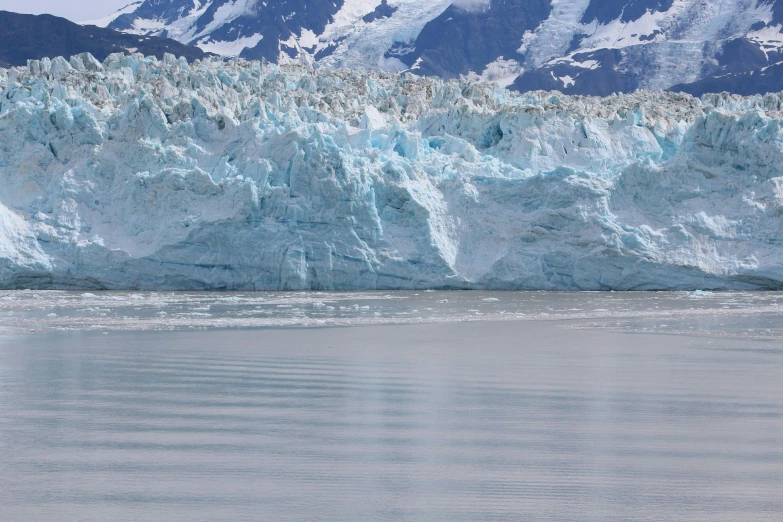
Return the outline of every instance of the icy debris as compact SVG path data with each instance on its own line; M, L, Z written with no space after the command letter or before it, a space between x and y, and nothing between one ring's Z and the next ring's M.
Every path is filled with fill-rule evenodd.
M29 67L0 70L0 286L6 288L311 290L466 288L484 289L691 290L783 288L783 171L783 98L716 95L698 99L679 94L644 92L599 99L540 92L519 95L491 85L378 73L209 60L200 62L116 54L101 64L89 55L31 62Z

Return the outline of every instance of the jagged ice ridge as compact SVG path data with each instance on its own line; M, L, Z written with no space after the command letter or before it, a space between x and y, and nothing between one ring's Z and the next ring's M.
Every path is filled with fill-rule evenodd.
M646 92L604 98L574 97L542 92L516 94L493 85L381 73L212 60L190 63L167 54L164 60L117 54L100 63L89 55L30 62L27 68L0 69L0 288L189 289L401 289L448 288L568 290L783 289L783 101L779 95L746 98L717 95L697 99L685 94Z

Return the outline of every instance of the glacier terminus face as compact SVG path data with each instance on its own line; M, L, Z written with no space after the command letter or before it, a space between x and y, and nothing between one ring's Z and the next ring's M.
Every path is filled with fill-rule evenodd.
M703 96L644 91L605 98L575 97L539 91L520 95L491 84L383 73L215 59L190 63L167 54L164 60L116 53L101 63L89 55L29 62L28 67L0 70L0 288L29 288L298 290L405 289L663 290L668 289L783 289L783 118L781 96Z

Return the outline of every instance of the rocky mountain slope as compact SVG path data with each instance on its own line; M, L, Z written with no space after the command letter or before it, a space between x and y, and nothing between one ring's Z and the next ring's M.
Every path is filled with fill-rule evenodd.
M782 75L765 72L783 62L783 0L427 0L284 0L273 2L254 0L143 0L102 21L113 28L137 34L166 36L224 56L260 59L275 63L319 62L328 65L390 71L409 70L419 74L452 78L467 77L495 81L521 91L542 89L574 94L605 95L642 89L676 89L697 94L725 89L746 94L783 90Z
M27 60L47 57L68 56L88 52L100 60L115 52L139 52L161 58L167 52L192 60L205 57L206 53L201 50L170 39L149 37L129 34L99 27L78 25L63 18L47 15L29 15L0 11L0 67L18 66L27 65Z
M599 99L538 92L518 95L493 85L392 74L213 60L190 63L167 54L164 60L116 54L100 63L88 55L30 63L30 68L0 69L0 288L307 289L475 288L573 290L718 289L783 289L783 100L778 94L743 98L642 92Z

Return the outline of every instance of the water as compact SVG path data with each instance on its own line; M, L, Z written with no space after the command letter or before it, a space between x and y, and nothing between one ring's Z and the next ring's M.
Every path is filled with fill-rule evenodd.
M73 294L44 295L45 305L11 310L18 317L42 317L39 333L0 335L0 520L779 520L783 518L783 345L776 336L781 323L757 301L772 297L729 294L695 301L683 294L643 295L637 299L596 295L513 295L496 297L453 293L441 320L430 324L371 325L348 328L190 329L188 321L177 331L129 331L120 317L100 324L107 332L59 331L67 326L47 314L62 317ZM590 315L550 321L450 321L475 309L493 319L505 307L516 313L533 297L554 309ZM386 316L424 307L410 296L381 308ZM214 310L215 320L240 313L236 309ZM157 326L156 313L136 312ZM602 316L595 299L612 315ZM414 296L436 302L443 296ZM280 317L290 317L290 308L281 308ZM730 301L736 314L723 311ZM760 306L763 313L744 313Z
M13 334L48 331L148 331L225 328L292 327L322 327L443 322L573 320L571 327L620 331L697 334L704 336L725 336L783 341L783 292L733 292L729 293L689 292L656 293L648 292L432 292L344 292L258 293L118 292L92 293L55 291L0 291L0 333Z

